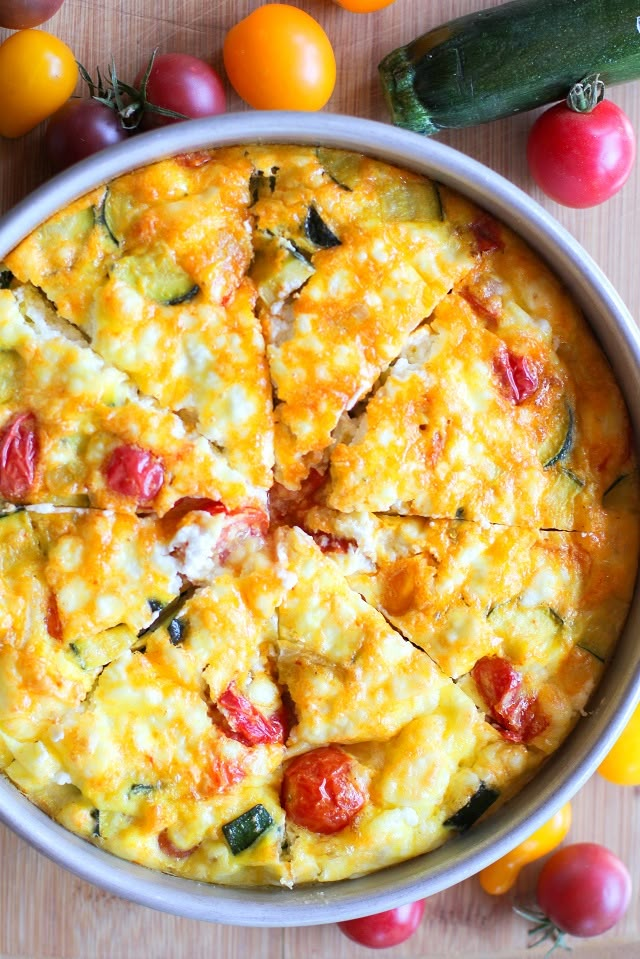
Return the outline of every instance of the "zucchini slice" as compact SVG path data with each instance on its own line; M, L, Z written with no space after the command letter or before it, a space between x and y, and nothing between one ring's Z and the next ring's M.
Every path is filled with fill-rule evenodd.
M260 170L256 170L251 174L249 182L249 190L251 198L251 205L254 205L260 199L271 194L275 191L276 183L276 175L279 169L276 165L267 172Z
M10 270L0 266L0 289L8 289L10 286L13 279L13 275Z
M120 246L120 242L115 235L113 226L110 219L110 208L108 204L112 192L107 188L100 207L95 210L95 224L103 228L107 236L116 246Z
M270 235L266 235L256 239L254 260L249 274L256 285L261 300L268 307L285 300L293 293L300 289L315 272L314 267L289 240Z
M341 241L324 221L313 204L308 209L303 228L306 238L316 247L322 249L326 249L341 245Z
M222 831L232 853L236 855L248 848L273 824L273 818L262 804L256 804L238 817L222 826Z
M636 469L618 477L608 488L603 495L603 507L608 510L627 512L634 514L640 513L640 493L639 474Z
M460 832L464 832L470 828L487 810L499 797L499 792L481 781L477 790L464 805L442 823L445 827L454 829Z
M539 451L539 457L544 469L548 469L567 458L573 448L575 432L575 417L571 406L566 400L564 406L565 414L560 421L558 428L547 439Z
M141 783L135 783L128 789L129 796L142 795L147 795L153 792L156 788L154 785Z
M636 0L514 0L461 17L438 27L388 54L379 65L380 78L394 124L428 135L445 128L459 127L486 122L564 99L573 85L597 73L605 85L629 81L640 77L637 20L639 10Z
M316 155L326 174L339 186L345 190L352 191L361 180L361 157L357 154L329 148L317 147Z
M183 640L188 627L186 618L176 617L171 619L167 626L167 630L171 644L175 646L181 644Z
M153 301L164 306L173 306L192 300L199 292L199 288L192 278L163 251L159 250L149 253L122 257L112 266L111 275Z
M382 214L383 218L390 221L430 222L436 220L444 220L444 215L439 191L435 183L426 180L421 182L414 181L399 183L390 189L387 188L380 198Z
M487 613L487 621L492 631L508 645L509 655L520 661L542 658L546 655L550 655L564 638L563 628L564 621L557 611L548 606L525 606L518 598L495 606Z

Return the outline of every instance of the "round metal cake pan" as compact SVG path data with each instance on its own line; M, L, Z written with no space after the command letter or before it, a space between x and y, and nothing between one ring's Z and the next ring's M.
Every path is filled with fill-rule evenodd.
M493 816L433 852L361 878L294 888L255 887L239 888L205 884L164 874L114 857L64 830L28 801L8 780L0 777L0 818L22 837L61 866L116 895L153 908L196 919L248 926L284 926L326 923L377 912L436 893L469 877L516 845L578 791L592 773L628 719L640 688L639 600L637 587L628 621L613 658L584 717L560 749L522 791ZM314 144L358 151L425 174L460 191L513 228L547 261L581 306L612 365L629 408L636 437L640 435L640 334L626 307L603 273L569 233L522 191L486 167L447 146L385 124L341 115L280 112L249 112L178 124L134 138L80 163L37 189L0 221L0 259L42 221L78 197L111 178L170 155L207 148L255 142Z

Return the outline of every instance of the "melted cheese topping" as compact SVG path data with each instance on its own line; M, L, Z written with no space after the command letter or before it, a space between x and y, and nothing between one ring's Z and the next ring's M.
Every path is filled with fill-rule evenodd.
M68 829L122 858L200 881L250 884L331 881L358 875L430 851L515 794L578 722L626 620L636 571L640 496L627 412L608 365L568 295L537 257L506 229L446 187L366 157L322 148L251 145L170 158L107 184L59 212L6 257L13 278L0 295L0 525L0 765L17 787ZM302 783L313 816L302 826L287 786L289 771L326 749L343 763L360 801L332 833L318 817L331 785ZM164 483L149 503L113 490L107 479L109 457L124 444L162 461ZM499 700L497 669L512 682L516 704ZM14 425L25 413L36 427L28 443ZM480 663L494 672L495 685L483 683Z

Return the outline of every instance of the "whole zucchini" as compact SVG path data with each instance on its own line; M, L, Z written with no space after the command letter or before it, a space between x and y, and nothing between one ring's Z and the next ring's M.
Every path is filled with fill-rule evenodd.
M389 53L378 66L394 124L428 135L445 128L460 127L489 121L564 99L573 85L597 73L605 84L623 83L640 77L640 3L636 0L516 0L465 16L434 29L410 43Z

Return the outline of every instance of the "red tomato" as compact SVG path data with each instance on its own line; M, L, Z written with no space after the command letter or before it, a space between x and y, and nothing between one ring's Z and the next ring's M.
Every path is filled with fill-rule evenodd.
M415 933L424 915L425 905L423 899L393 909L369 916L347 921L339 922L338 927L343 933L348 938L364 946L376 949L388 948L402 943Z
M188 118L196 118L222 114L226 107L226 97L222 80L213 68L205 61L189 55L177 53L158 54L154 59L145 90L145 98L148 103L183 115ZM140 125L140 129L149 129L177 122L177 118L165 116L146 108ZM133 85L139 89L143 81L145 72L143 68L136 77Z
M33 413L27 412L18 415L0 432L0 494L9 499L21 499L29 493L34 481L39 449L36 427L36 419Z
M63 0L0 0L0 27L16 30L34 27L43 23L54 15L62 4Z
M127 132L123 127L117 112L104 104L92 99L69 99L65 105L52 116L47 126L44 142L45 150L54 170L60 170L96 152L127 138Z
M594 206L608 199L621 189L632 169L636 153L635 135L629 119L617 105L604 99L589 113L576 112L563 103L553 106L538 117L530 131L527 147L527 155L530 171L537 184L549 197L569 207L582 208Z
M158 836L158 845L164 854L174 859L181 860L185 859L191 856L193 852L197 849L199 844L188 849L182 849L178 847L169 839L167 830L165 828Z
M539 709L537 697L533 697L525 692L522 687L522 677L507 660L497 656L486 656L477 661L472 671L472 676L481 695L489 707L490 716L505 739L514 742L528 742L544 730L549 725L549 720Z
M46 621L47 631L51 637L60 642L63 638L63 631L56 596L54 593L50 593L46 613Z
M115 492L125 496L133 498L140 503L145 503L150 501L158 494L164 482L164 468L161 462L148 451L133 445L121 445L113 450L106 467L106 478L108 486Z
M492 217L487 214L486 213L470 224L470 229L474 235L476 241L475 246L477 253L488 253L504 249L504 244L501 233L501 228L498 222Z
M355 778L352 759L340 747L326 746L311 751L294 758L284 772L282 791L282 802L287 815L299 826L321 834L330 834L340 831L349 825L369 798L364 788Z
M337 537L322 531L312 531L304 530L313 539L323 553L329 553L334 552L343 553L347 553L350 548L358 546L356 541L352 539Z
M538 374L535 367L528 358L513 353L505 348L501 348L494 358L493 365L494 371L500 380L508 395L515 405L520 405L538 390Z
M238 692L233 682L217 700L217 707L226 719L234 738L248 746L271 743L284 743L284 730L281 718L277 713L267 718L252 704L250 700Z
M536 897L540 907L548 918L559 930L578 937L590 937L599 935L614 926L624 914L629 904L632 886L630 875L624 863L608 849L595 843L578 843L561 848L546 861L539 876L536 889Z

